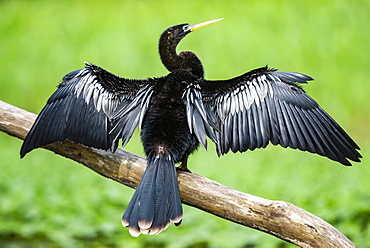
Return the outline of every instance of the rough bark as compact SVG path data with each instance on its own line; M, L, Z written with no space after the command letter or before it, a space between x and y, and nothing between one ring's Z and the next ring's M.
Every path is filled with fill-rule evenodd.
M194 207L239 224L265 232L286 241L302 247L356 247L353 243L335 228L320 218L290 203L281 201L273 201L237 191L213 181L199 175L186 172L179 172L178 176L181 199L183 203ZM87 147L67 141L47 145L45 148L82 164L102 175L133 188L138 184L146 166L146 160L119 148L114 154L110 152ZM23 140L35 120L36 115L0 101L0 130Z

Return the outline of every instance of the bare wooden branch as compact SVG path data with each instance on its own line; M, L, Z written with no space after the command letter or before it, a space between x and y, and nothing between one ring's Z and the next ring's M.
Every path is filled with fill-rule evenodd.
M181 199L183 203L192 206L233 222L268 233L286 241L302 247L356 247L350 240L332 226L320 218L287 202L279 201L273 201L237 191L213 181L199 175L185 172L180 172L178 176ZM138 184L146 166L146 160L138 156L120 149L115 153L108 152L80 145L67 141L52 144L45 147L50 150L81 163L100 174L133 188ZM4 102L0 101L0 130L23 140L35 119L36 115L15 107Z

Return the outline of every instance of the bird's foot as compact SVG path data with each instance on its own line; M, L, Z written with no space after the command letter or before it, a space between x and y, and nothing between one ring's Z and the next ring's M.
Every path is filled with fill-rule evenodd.
M183 163L181 164L177 167L175 168L179 171L183 171L191 173L193 173L188 169L186 164Z

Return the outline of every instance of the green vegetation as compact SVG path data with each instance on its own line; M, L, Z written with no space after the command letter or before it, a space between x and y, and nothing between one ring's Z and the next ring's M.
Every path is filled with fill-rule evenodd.
M358 247L370 247L370 167L369 161L370 137L368 129L370 125L369 83L370 1L214 1L210 2L193 0L179 2L163 1L26 1L0 1L0 99L35 113L39 112L64 74L83 66L84 61L93 62L123 77L144 78L167 74L157 55L157 43L160 33L170 25L187 22L194 23L224 17L224 21L195 32L187 37L180 45L180 49L194 50L204 63L207 79L229 78L266 64L280 69L305 73L316 79L304 88L337 120L362 148L363 162L352 167L345 167L316 155L274 147L243 154L230 154L218 159L212 145L207 152L200 150L188 161L192 171L244 192L267 198L288 201L328 221L355 242ZM0 247L190 247L194 248L223 247L295 247L266 234L234 224L185 205L183 224L178 228L171 226L161 235L132 238L120 224L120 218L132 194L133 190L100 176L78 164L41 149L35 150L20 161L19 152L21 141L0 132ZM143 154L137 132L126 149L137 154Z

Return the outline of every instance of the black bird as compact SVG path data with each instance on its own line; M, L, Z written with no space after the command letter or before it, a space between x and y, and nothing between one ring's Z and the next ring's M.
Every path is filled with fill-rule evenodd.
M87 63L84 69L73 71L65 76L56 91L47 102L27 136L21 149L21 157L33 149L53 142L67 140L101 149L115 151L121 138L124 147L137 127L141 128L141 139L147 158L147 168L122 218L122 224L128 227L131 235L156 234L167 228L170 222L180 224L182 217L182 208L179 195L175 163L182 162L178 169L187 170L187 158L200 145L205 149L207 136L216 143L218 155L226 154L230 150L235 153L265 147L270 143L321 155L345 165L351 165L348 160L360 161L359 147L333 119L298 85L313 79L300 73L279 71L265 67L253 70L242 75L228 80L211 81L205 79L202 64L198 57L190 51L176 52L177 45L186 35L197 29L222 20L218 19L194 25L183 24L170 27L163 32L159 41L159 51L162 62L170 72L167 76L140 80L121 78L93 64Z

